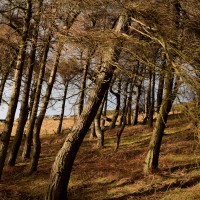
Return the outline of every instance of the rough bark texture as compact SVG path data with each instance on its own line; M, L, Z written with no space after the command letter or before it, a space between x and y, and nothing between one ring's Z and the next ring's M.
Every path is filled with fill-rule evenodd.
M55 160L54 164L53 164L50 178L50 182L46 196L46 200L62 200L67 199L67 188L73 163L80 146L94 118L105 94L109 87L110 82L112 78L113 73L115 69L114 64L117 60L119 56L121 47L121 42L115 41L111 41L109 46L104 49L104 54L102 59L103 61L101 69L97 76L93 90L91 93L87 103L72 129L72 130L68 135L65 141L63 146L58 153ZM126 15L121 15L114 29L115 32L118 33L120 32L126 21Z
M169 70L166 77L163 100L162 102L157 120L156 121L155 128L151 137L149 148L145 161L144 169L144 173L152 172L158 168L158 162L160 150L162 139L164 133L165 125L167 121L168 114L171 108L172 104L172 95L173 79L172 74Z
M48 84L46 90L45 96L44 96L40 112L37 118L34 126L33 135L33 154L31 160L30 174L37 170L38 163L41 149L40 134L40 132L43 120L45 116L46 111L49 101L50 97L54 82L55 82L56 75L59 62L61 52L62 48L62 44L59 44L58 49L56 55L55 62L49 78Z
M31 48L29 64L26 70L26 78L24 84L23 93L20 111L16 132L12 146L10 154L8 161L8 165L12 166L16 165L15 164L17 156L21 143L24 131L24 129L28 116L28 105L29 95L34 66L36 54L36 50L39 24L42 5L42 1L39 1L38 9L38 13L37 14L38 18L36 20L35 28L33 32L32 40L32 44Z
M17 106L19 95L21 84L22 73L25 59L25 54L27 45L28 31L31 18L32 14L32 7L31 0L27 0L26 3L26 14L23 29L22 41L20 45L19 53L18 54L15 72L14 79L14 84L12 88L12 92L7 114L4 128L2 134L0 138L0 180L2 173L6 157L10 138L12 130L14 119L15 114Z
M37 114L40 97L43 80L44 75L45 71L47 56L48 54L51 37L51 34L49 34L47 40L45 44L43 55L41 62L39 74L37 81L36 90L34 98L33 108L32 109L31 114L28 125L27 130L27 135L22 155L22 159L30 158L31 147L33 135L33 131L36 118Z

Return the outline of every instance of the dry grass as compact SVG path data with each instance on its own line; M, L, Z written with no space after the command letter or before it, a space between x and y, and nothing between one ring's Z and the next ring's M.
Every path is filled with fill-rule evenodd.
M90 140L86 137L79 151L73 167L69 188L69 199L76 200L85 200L89 199L93 200L112 199L142 199L140 200L151 199L176 200L180 199L185 200L200 199L200 174L200 153L199 144L193 132L193 127L180 116L176 115L170 117L164 137L160 155L160 161L159 165L160 169L157 173L146 176L143 175L143 164L147 150L152 130L145 125L130 126L126 127L122 136L121 144L119 149L116 153L115 146L117 129L111 130L105 132L105 148L100 150L96 149L96 140ZM42 149L41 158L39 164L38 172L31 176L27 176L26 172L29 166L29 161L23 162L19 159L15 168L6 167L3 175L3 179L0 183L0 200L43 199L47 188L48 180L52 164L56 154L64 142L64 136L60 136L45 134L42 138ZM56 127L53 127L57 122L49 119L45 121L44 127L50 130Z

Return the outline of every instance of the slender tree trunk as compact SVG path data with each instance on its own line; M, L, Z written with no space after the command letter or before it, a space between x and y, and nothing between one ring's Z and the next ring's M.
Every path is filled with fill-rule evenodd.
M105 100L104 107L102 114L103 115L102 124L101 126L104 131L106 129L105 124L106 122L107 108L108 95L108 91L107 91L105 96Z
M153 118L154 112L155 98L155 72L153 72L152 75L152 81L151 98L149 110L149 118L148 123L149 127L153 127Z
M149 148L145 161L144 169L144 173L147 173L156 170L158 167L158 162L160 150L162 139L164 133L165 125L167 121L168 114L171 108L172 104L172 94L173 80L173 76L169 68L169 70L167 73L164 91L164 95L162 103L160 109L158 117L156 121L155 128L151 137Z
M116 41L112 40L107 48L104 49L104 54L102 59L103 61L102 67L97 77L95 82L95 86L89 97L88 101L81 114L74 125L72 131L68 135L64 143L62 148L60 150L57 155L51 171L50 181L46 197L46 200L62 200L67 199L67 189L71 171L75 157L82 142L94 118L105 94L108 89L116 66L111 64L117 62L121 49L121 45L122 45L121 41ZM114 33L119 33L124 26L127 20L126 19L127 17L125 13L119 17L119 19L114 29Z
M133 119L133 125L136 125L138 122L139 108L139 102L141 94L141 92L142 84L143 80L140 80L138 84L136 93L135 102L134 112Z
M65 84L64 93L62 105L61 113L59 121L59 124L57 129L57 133L59 136L62 132L62 126L64 114L65 108L66 99L68 87L68 81L66 81Z
M49 101L51 93L55 80L60 57L62 49L62 44L60 44L58 45L58 49L57 51L54 65L49 78L48 84L46 90L45 96L44 96L40 112L37 118L34 126L33 137L33 155L31 161L30 174L37 170L38 163L40 155L41 147L40 136L40 132L42 124L46 111Z
M83 109L84 103L85 94L86 84L87 76L89 65L89 60L88 63L84 66L83 75L81 83L80 94L78 106L78 111L79 115L80 115Z
M149 112L151 101L151 90L152 76L152 72L153 71L149 70L149 81L148 86L146 99L145 106L145 116L142 123L145 124L146 124L149 119Z
M118 90L119 91L115 92L112 90L112 86L111 85L110 91L116 98L116 106L115 111L113 115L111 123L109 127L109 129L111 129L115 128L117 119L119 115L120 109L120 99L121 83L121 78L118 83Z
M33 130L37 114L40 97L42 87L43 79L45 71L46 64L49 47L51 38L51 34L49 33L47 40L45 44L43 55L41 62L39 74L37 81L36 90L35 94L34 99L33 107L31 111L31 115L29 121L27 129L27 134L26 138L22 155L22 159L30 158L31 149L33 134Z
M104 146L104 132L101 128L100 122L101 118L101 116L103 108L105 98L104 96L104 100L100 103L102 104L100 105L94 120L95 127L95 131L97 136L97 147L99 148L103 148Z
M129 97L129 105L127 115L127 124L130 125L131 125L131 121L132 109L132 105L133 91L136 77L135 75L131 80L130 86Z
M166 56L164 55L162 55L162 63L160 73L159 81L158 85L157 100L157 113L159 113L159 111L162 101L163 96L164 80L164 75L166 63Z
M28 117L29 111L28 113L29 108L28 104L30 89L33 72L34 65L35 61L37 41L39 24L42 5L42 1L39 1L38 9L38 17L36 21L35 28L33 31L32 44L31 48L29 64L26 70L26 79L24 83L24 86L22 99L19 117L18 123L17 127L16 132L12 146L10 154L8 161L8 165L13 166L14 166L17 158L18 153L21 143L24 131L24 128Z
M126 81L124 89L124 99L122 112L120 120L120 125L121 127L123 123L123 119L125 114L127 102L128 93L128 89L129 81Z
M11 69L12 69L15 63L15 59L12 60L10 65L2 75L2 77L0 87L0 105L1 105L3 93L5 85L6 82Z
M0 138L0 180L1 178L3 169L7 153L10 138L12 130L14 119L15 114L17 106L20 90L21 85L21 81L23 69L25 58L25 54L27 45L28 31L32 14L32 2L31 0L27 0L26 3L26 14L23 29L22 41L21 42L16 65L14 80L14 85L13 85L11 97L6 118L4 129Z

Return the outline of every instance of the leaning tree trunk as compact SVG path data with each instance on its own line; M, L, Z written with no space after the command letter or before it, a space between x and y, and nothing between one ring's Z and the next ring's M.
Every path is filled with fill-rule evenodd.
M45 71L46 64L49 48L51 37L51 33L49 33L48 36L47 40L45 44L44 50L41 62L39 74L37 81L36 90L35 94L34 99L33 107L31 111L31 115L28 123L27 132L26 138L22 155L22 159L30 158L31 148L32 141L33 135L33 130L37 114L40 97L42 87L43 79Z
M60 119L59 120L59 124L56 132L59 136L62 132L62 126L64 114L65 108L66 99L68 87L68 83L70 82L66 81L65 84L64 93L62 105Z
M40 132L43 120L45 116L51 93L55 80L60 57L62 49L62 45L61 42L58 46L58 50L57 51L54 65L50 75L46 90L45 96L44 96L40 112L37 118L34 126L33 135L33 153L31 161L30 174L37 170L38 163L41 149L40 134Z
M30 89L33 72L36 54L36 47L38 35L38 31L40 19L42 5L42 1L40 0L38 6L37 20L36 18L35 20L36 22L34 30L33 29L32 44L30 53L30 57L29 64L26 70L26 78L24 84L23 93L20 111L16 132L12 146L10 154L8 161L8 165L13 166L14 166L16 161L18 152L20 147L24 131L24 129L28 116L29 112L28 111L28 104Z
M151 137L149 148L145 161L144 169L144 173L152 172L158 168L158 162L160 150L160 148L164 132L165 127L167 120L168 114L171 108L172 104L172 97L173 79L173 75L169 68L166 76L166 80L165 84L163 101L162 101L158 117L156 121L155 128Z
M27 0L26 3L26 14L24 23L23 30L22 40L19 46L19 52L18 54L16 66L14 80L14 85L13 85L11 97L6 118L4 129L0 138L0 180L2 173L6 157L10 138L12 130L14 119L15 114L17 106L20 91L22 75L25 58L25 54L27 45L28 31L32 14L32 2L31 0Z
M82 142L95 116L103 98L105 94L108 89L115 69L115 65L120 53L121 49L122 42L117 40L118 41L114 41L113 38L108 47L104 49L104 54L102 58L103 62L101 69L98 74L95 83L95 85L91 93L87 103L84 108L81 114L78 118L70 133L68 135L62 147L58 153L56 157L55 161L52 167L49 186L46 196L46 200L62 200L67 199L67 189L70 177L71 170L77 153ZM114 33L119 33L124 25L126 21L126 14L120 16L118 21L114 29Z

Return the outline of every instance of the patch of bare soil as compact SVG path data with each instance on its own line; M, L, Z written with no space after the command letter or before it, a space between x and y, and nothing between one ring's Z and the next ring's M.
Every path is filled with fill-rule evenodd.
M143 175L143 166L149 143L152 132L154 130L145 125L129 126L126 127L122 136L121 143L118 151L115 151L116 141L116 135L118 128L111 130L105 131L105 148L101 149L96 149L96 140L90 140L87 135L79 151L73 167L69 187L69 199L76 200L85 200L89 199L93 200L112 199L139 199L143 200L148 199L171 199L181 197L181 199L194 199L200 197L199 191L200 171L200 154L199 143L194 133L191 125L182 118L170 117L167 125L160 154L159 171L146 176ZM0 183L0 200L8 199L16 200L27 199L44 199L45 193L47 188L51 167L56 154L61 147L65 139L65 136L47 135L43 135L42 140L42 151L38 169L38 172L31 176L27 176L27 171L29 167L29 160L22 162L19 158L16 166L12 168L6 167L3 175L3 179ZM185 198L189 195L190 198Z

